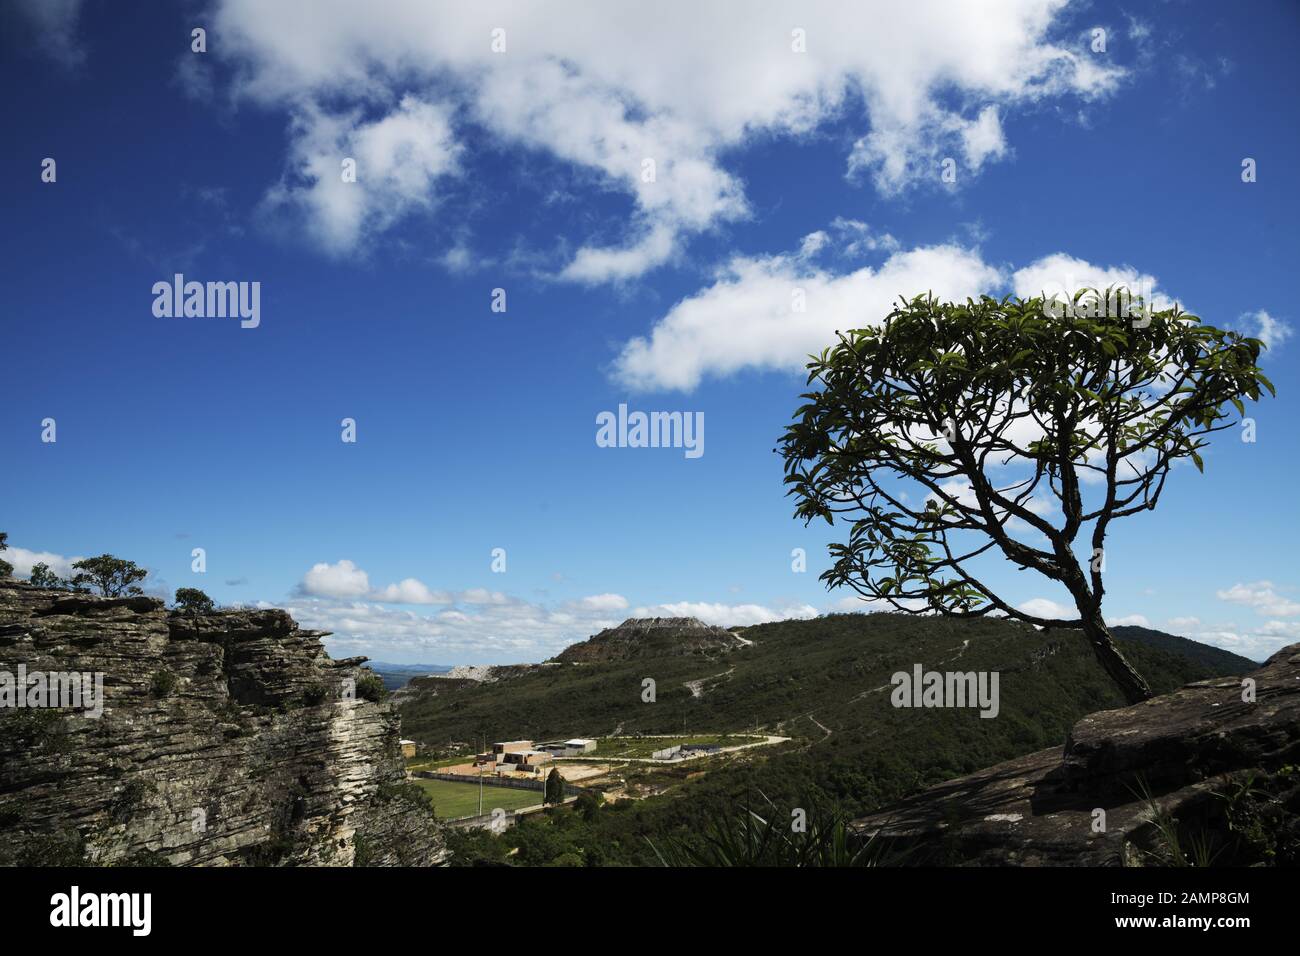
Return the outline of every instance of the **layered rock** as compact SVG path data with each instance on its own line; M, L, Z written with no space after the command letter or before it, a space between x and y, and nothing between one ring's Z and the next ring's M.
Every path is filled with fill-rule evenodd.
M616 627L603 630L588 640L568 647L552 660L564 663L587 663L622 661L651 656L667 656L731 651L747 644L723 627L707 625L695 618L631 618Z
M902 852L904 861L991 865L1130 865L1196 862L1243 863L1300 863L1300 643L1284 648L1246 678L1253 682L1254 701L1240 676L1198 682L1130 707L1091 714L1075 724L1063 748L1046 749L939 785L854 823L860 833L874 836L882 849Z
M365 658L332 661L321 644L319 632L300 630L288 614L280 610L231 611L193 617L170 614L152 598L107 599L38 589L17 581L0 581L0 671L102 673L105 705L98 719L84 710L0 709L0 862L25 864L166 862L179 865L299 864L437 864L444 855L441 831L410 793L398 748L399 722L388 703L375 700L378 678L361 666Z

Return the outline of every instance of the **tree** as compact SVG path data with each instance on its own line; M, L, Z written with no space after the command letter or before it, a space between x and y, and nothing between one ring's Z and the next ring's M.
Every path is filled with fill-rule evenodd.
M143 594L143 590L134 583L147 577L147 570L140 568L133 562L115 557L109 554L104 554L97 557L84 559L73 563L72 567L80 572L72 579L75 586L91 585L97 587L104 597L117 597Z
M213 600L200 589L192 588L178 588L175 593L175 609L180 612L192 616L212 613L215 608Z
M557 767L553 768L545 780L544 803L556 805L563 803L565 796L565 782Z
M34 586L47 589L62 589L67 587L67 582L53 573L48 564L40 562L33 565L28 581Z
M848 331L808 364L810 390L781 439L788 493L796 498L797 518L850 521L847 541L828 546L833 563L820 579L909 613L975 618L995 611L1044 628L1082 628L1104 669L1133 703L1150 696L1150 688L1118 649L1102 617L1106 537L1112 521L1154 509L1174 464L1187 459L1200 471L1207 435L1231 427L1229 404L1244 416L1243 400L1274 388L1258 367L1261 341L1208 326L1176 307L1153 313L1122 289L1085 290L1069 300L1033 298L942 303L928 295L901 302L879 327ZM1077 617L1016 608L985 583L986 555L1000 555L1059 584L1071 597Z
M6 561L0 558L0 578L11 576L13 571L13 565ZM7 550L7 533L0 532L0 551Z

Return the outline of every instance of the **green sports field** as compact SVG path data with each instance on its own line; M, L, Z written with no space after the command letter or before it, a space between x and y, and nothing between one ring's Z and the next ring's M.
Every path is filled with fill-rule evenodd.
M412 781L420 786L432 798L437 816L442 819L454 819L477 814L479 803L479 785L475 783L463 783L440 780L416 778ZM543 793L539 791L484 785L483 790L483 813L489 813L497 807L509 811L540 805L543 801Z

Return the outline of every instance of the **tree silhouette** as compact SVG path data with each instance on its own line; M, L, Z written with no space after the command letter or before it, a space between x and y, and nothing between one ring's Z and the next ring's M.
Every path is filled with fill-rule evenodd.
M553 768L545 780L544 803L549 804L562 804L565 797L565 787L564 780L557 767Z
M781 439L788 493L796 498L796 517L850 521L847 541L829 546L833 564L820 578L909 613L970 617L996 613L1048 628L1082 628L1106 670L1132 703L1150 696L1150 689L1117 648L1102 616L1106 537L1112 521L1155 508L1174 463L1186 459L1202 470L1205 436L1232 426L1227 405L1244 415L1243 398L1259 401L1261 389L1274 390L1258 367L1261 341L1208 326L1176 307L1154 313L1123 289L1081 291L1069 301L1039 298L940 303L931 294L900 302L879 327L836 333L839 341L808 363L810 390ZM1001 556L1064 586L1078 614L1074 618L1013 606L984 581L985 555Z

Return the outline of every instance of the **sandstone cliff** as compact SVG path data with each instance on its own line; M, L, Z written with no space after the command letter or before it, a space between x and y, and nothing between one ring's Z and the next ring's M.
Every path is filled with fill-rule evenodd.
M1226 677L1192 683L1176 691L1130 707L1091 714L1075 723L1064 747L1050 748L938 785L855 823L860 834L875 835L879 847L903 853L902 862L992 865L1300 865L1300 643L1280 650L1247 678L1254 681L1255 701L1243 700L1243 677Z
M152 597L108 599L33 588L25 583L0 579L0 671L103 673L105 708L97 719L81 710L0 709L0 863L235 865L431 865L444 856L441 830L403 782L397 718L387 703L375 701L378 678L360 666L365 658L331 661L315 632L302 630L281 610L238 610L186 618L168 612Z

